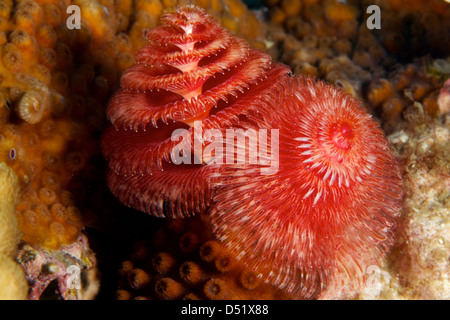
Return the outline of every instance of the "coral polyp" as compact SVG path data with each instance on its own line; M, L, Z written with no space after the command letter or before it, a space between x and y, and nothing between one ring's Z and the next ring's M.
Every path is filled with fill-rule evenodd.
M166 220L164 225L148 240L148 234L141 240L134 245L134 253L122 265L120 272L119 290L117 292L117 298L122 300L137 299L161 299L165 300L180 299L190 300L207 299L269 299L291 299L292 297L276 287L266 284L250 269L245 267L218 241L213 238L207 217L202 214L181 220ZM191 243L190 250L186 251L186 243L195 237L195 241ZM223 268L226 264L227 268Z
M33 124L38 122L42 119L45 107L40 97L39 93L35 92L27 92L21 99L19 103L18 109L18 113L21 118L27 122Z

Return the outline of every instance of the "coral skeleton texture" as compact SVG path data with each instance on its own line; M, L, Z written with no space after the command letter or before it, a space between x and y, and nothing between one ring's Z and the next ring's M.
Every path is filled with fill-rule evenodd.
M16 255L20 238L20 232L15 214L14 207L17 202L19 195L19 188L17 176L5 163L0 162L0 253L0 300L19 300L26 299L28 292L28 287L23 270L14 259Z

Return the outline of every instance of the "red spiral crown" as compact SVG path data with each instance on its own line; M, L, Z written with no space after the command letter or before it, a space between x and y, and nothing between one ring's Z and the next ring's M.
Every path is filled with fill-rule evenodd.
M146 38L151 42L137 53L135 65L126 70L121 79L121 89L112 97L106 113L114 128L107 129L102 142L104 154L109 161L110 172L108 176L108 183L113 193L124 203L139 210L159 216L184 217L202 210L211 201L205 165L200 164L173 164L170 156L178 142L171 139L173 131L186 128L194 140L194 122L202 119L201 126L197 131L213 128L219 129L232 126L255 107L251 102L278 78L289 72L288 68L279 64L272 64L270 55L251 49L245 41L231 35L202 10L195 7L186 7L178 12L163 15L161 26L151 31Z
M402 183L397 164L378 125L357 101L343 92L323 83L302 78L288 78L274 86L259 103L261 111L274 114L272 118L267 117L259 122L261 128L279 128L279 153L277 173L263 176L254 164L221 166L219 187L209 213L215 234L237 256L267 281L303 298L316 298L326 290L337 293L341 290L352 290L361 286L373 272L368 267L378 266L393 244L397 218L401 209ZM286 106L277 109L273 106Z
M126 70L121 81L121 88L112 98L106 114L113 125L107 129L102 140L103 152L109 163L108 183L111 190L124 204L156 216L183 217L202 211L208 212L216 236L241 260L263 279L303 298L313 298L344 286L359 287L369 274L368 267L378 265L393 243L396 220L401 208L402 191L399 170L381 130L356 100L331 86L302 77L290 76L288 67L272 62L267 54L251 49L244 41L231 35L203 11L194 7L187 7L162 17L162 25L148 34L149 44L138 52L135 65ZM235 158L243 157L244 163L207 164L202 155L211 142L201 134L212 128L223 134L228 129L256 130L259 138L269 129L275 133L264 136L269 139L253 150L249 139L232 149ZM274 172L262 174L269 158L262 156L259 163L250 163L251 153L256 151L260 154L277 155ZM174 162L174 156L187 161Z

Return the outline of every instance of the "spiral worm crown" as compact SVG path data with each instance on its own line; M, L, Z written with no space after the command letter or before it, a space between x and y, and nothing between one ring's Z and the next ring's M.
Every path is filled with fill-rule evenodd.
M121 81L121 89L112 97L107 110L107 115L113 126L107 129L102 140L103 153L109 162L108 184L113 193L124 203L139 210L160 216L184 217L204 209L211 199L207 170L204 165L176 165L171 162L171 153L178 142L171 139L172 133L177 129L187 129L194 140L194 121L201 120L202 129L231 127L247 114L254 112L255 105L250 102L290 70L281 64L273 64L269 55L252 49L243 40L233 36L199 8L188 6L175 13L163 15L161 26L151 31L147 36L150 43L137 53L135 64L124 72Z
M111 190L124 204L160 217L183 217L208 210L214 233L233 253L264 280L302 298L320 297L325 291L340 290L341 286L359 287L366 278L369 265L378 265L392 246L402 199L402 182L396 162L378 125L355 99L329 85L300 76L292 76L286 66L272 62L267 54L252 49L242 40L231 35L200 9L189 6L162 17L162 25L148 33L149 44L138 52L135 65L126 70L121 80L121 88L111 99L107 112L112 126L106 130L102 142L103 152L109 163L108 183ZM264 163L224 164L189 163L176 164L171 162L171 155L178 142L170 138L175 129L184 129L189 138L183 153L199 140L203 148L208 146L196 130L216 129L223 133L227 128L279 130L279 141L270 135L265 151L272 151L275 145L279 150L277 173L262 175L260 170ZM235 157L248 154L248 143L235 149Z

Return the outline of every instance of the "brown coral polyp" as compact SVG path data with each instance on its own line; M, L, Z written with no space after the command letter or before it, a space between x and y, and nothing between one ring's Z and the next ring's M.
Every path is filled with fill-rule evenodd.
M216 278L214 278L205 283L205 284L203 288L203 292L208 298L212 300L216 300L229 299L228 292L228 287L227 283L223 280Z
M3 47L3 63L7 69L8 69L13 72L17 72L21 70L23 62L23 57L18 48L12 44L8 44Z
M197 284L202 281L204 277L204 273L200 266L196 263L191 261L187 261L181 265L179 270L181 279L189 283L196 284Z
M11 8L12 10L12 5L11 1L7 0L9 1L5 1L1 3L0 4L0 18L8 19L10 18Z
M171 254L163 252L156 255L152 260L153 268L158 272L161 274L167 274L175 265L175 259Z
M30 71L31 74L40 81L46 85L50 84L51 80L51 73L50 71L45 65L41 64L38 64L31 66Z
M246 289L251 290L255 289L261 282L261 279L257 277L257 275L253 272L248 270L244 270L239 277L240 284Z
M66 156L65 163L65 167L71 172L76 172L82 169L86 162L85 157L82 152L78 151L75 151L70 153Z
M21 99L18 105L17 111L20 118L27 122L31 124L35 124L39 122L43 118L45 109L46 107L43 95L41 93L34 91L30 91L26 93Z
M55 172L51 172L47 170L43 170L41 177L41 182L44 187L48 187L56 190L60 188L60 180L58 176Z
M185 234L181 237L179 242L179 246L182 252L187 253L189 253L196 249L197 249L200 244L200 240L199 236L195 233L194 232L190 232Z
M65 222L66 221L65 210L66 208L60 203L59 202L52 204L52 206L50 207L50 211L54 220L57 221L61 222Z
M54 204L57 200L57 196L55 191L49 188L44 188L46 187L39 189L38 195L43 204L48 206Z
M16 24L19 28L21 28L30 34L34 32L36 25L34 18L31 14L23 10L20 10L16 12L14 16L14 20Z
M215 260L211 258L209 262L202 259L199 253L207 248L216 247L215 253L209 253L212 257L230 257L226 249L221 246L216 240L209 240L213 238L206 222L207 216L172 220L158 230L151 241L139 241L133 247L133 253L130 260L124 261L120 270L121 280L120 290L125 290L130 294L117 293L132 300L140 296L151 299L155 298L157 287L153 291L147 288L143 291L131 288L128 280L135 270L140 268L146 271L151 279L152 288L160 279L162 284L166 285L166 280L170 279L181 285L182 291L180 298L187 299L234 298L249 299L262 298L273 299L277 296L284 296L276 288L265 284L253 277L255 274L233 259L233 267L229 270L218 271L215 265ZM169 251L176 260L166 272L162 273L151 262L160 255L166 256ZM188 234L190 239L194 233L199 244L196 248L186 252L178 245ZM156 298L168 299L168 295L156 294ZM155 250L159 253L151 258L150 250ZM221 287L226 291L219 293L220 284L227 284ZM148 246L149 242L154 246Z
M20 1L17 7L17 12L25 12L29 14L33 19L36 23L38 26L42 21L42 9L40 5L36 2L32 0L24 0Z
M233 267L235 262L233 256L230 254L222 254L224 255L220 255L214 260L214 264L218 271L223 272L227 272L231 270L232 270Z
M131 298L131 293L126 290L117 290L116 295L117 300L130 300Z
M200 249L200 256L204 261L209 262L213 261L223 250L222 246L219 242L214 240L210 240L203 244Z
M35 53L37 48L36 47L35 41L26 31L18 29L14 31L9 35L10 41L13 44L18 48L19 48L22 54L26 54L26 58L31 58Z
M138 290L145 288L150 282L151 278L148 274L148 273L141 269L137 268L135 268L129 277L129 281L130 285L133 289Z
M375 106L379 105L388 99L391 98L394 92L393 91L392 83L389 80L385 79L379 79L372 82L368 90L368 99L371 104Z
M50 171L52 171L54 172L60 169L61 167L61 160L58 154L49 152L45 152L44 154L43 152L44 166L44 167Z
M184 289L183 291L183 286L178 282L170 278L162 278L155 283L155 292L163 299L164 299L170 300L179 298L183 295Z
M57 41L57 35L54 29L51 25L47 24L43 25L41 25L37 31L36 38L37 41L39 45L45 47L49 48L53 48L56 45Z
M43 11L44 21L50 25L55 28L61 24L61 20L62 16L61 11L56 4L52 3L44 3L42 11Z
M57 62L57 58L55 50L52 48L46 48L41 47L40 49L39 47L38 60L39 62L47 67L52 70L55 68Z

